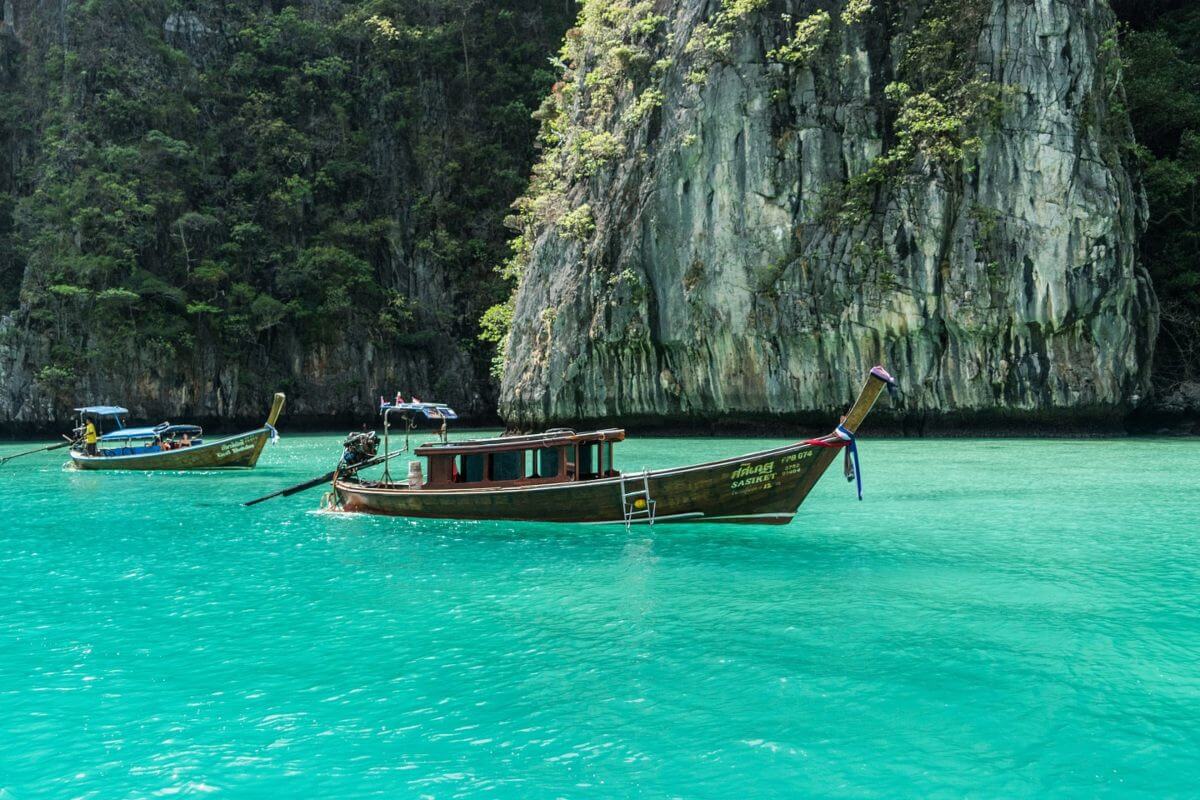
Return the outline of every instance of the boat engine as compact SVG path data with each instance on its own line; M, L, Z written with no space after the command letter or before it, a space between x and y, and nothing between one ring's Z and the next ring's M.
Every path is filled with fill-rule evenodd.
M378 434L373 431L362 432L349 434L342 444L344 449L342 460L342 467L353 467L361 464L375 457L377 453L380 440Z

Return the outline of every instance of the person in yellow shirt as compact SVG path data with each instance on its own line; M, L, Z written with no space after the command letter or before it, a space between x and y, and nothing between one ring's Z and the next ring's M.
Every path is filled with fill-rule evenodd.
M88 419L86 423L84 434L85 448L86 454L90 456L97 456L97 446L98 436L96 428L92 420Z

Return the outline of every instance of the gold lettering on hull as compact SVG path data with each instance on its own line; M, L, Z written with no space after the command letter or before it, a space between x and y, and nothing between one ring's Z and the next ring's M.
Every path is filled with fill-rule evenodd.
M788 454L779 459L755 464L741 464L731 475L729 489L734 493L741 493L762 491L777 485L777 478L798 475L806 471L814 451L808 450Z
M239 454L247 451L253 449L255 442L252 440L244 439L237 441L228 443L221 446L218 450L218 458L222 458Z

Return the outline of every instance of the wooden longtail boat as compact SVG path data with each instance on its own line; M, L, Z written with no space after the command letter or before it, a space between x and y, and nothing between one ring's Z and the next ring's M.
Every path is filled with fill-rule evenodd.
M412 461L408 483L335 476L326 504L343 511L412 517L600 523L713 522L784 524L790 521L811 489L843 448L847 448L847 478L855 433L884 387L895 383L882 367L874 367L859 396L835 432L819 438L704 464L624 474L613 466L613 444L626 438L623 430L611 429L582 433L559 429L533 435L420 445L413 454L427 458L427 469Z
M199 426L162 424L153 427L129 428L124 426L127 409L113 406L94 406L76 409L79 414L80 430L89 419L99 428L110 425L114 428L99 436L95 454L89 454L84 443L73 446L70 455L75 468L91 470L179 470L254 467L266 443L279 436L274 428L284 404L285 394L276 393L265 425L255 430L206 442Z

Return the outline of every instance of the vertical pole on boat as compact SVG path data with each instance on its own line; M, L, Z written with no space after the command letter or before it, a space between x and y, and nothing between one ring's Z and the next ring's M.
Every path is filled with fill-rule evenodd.
M384 453L385 457L384 464L384 471L382 477L383 482L390 482L389 459L387 458L389 451L389 412L391 408L383 410L384 424Z

